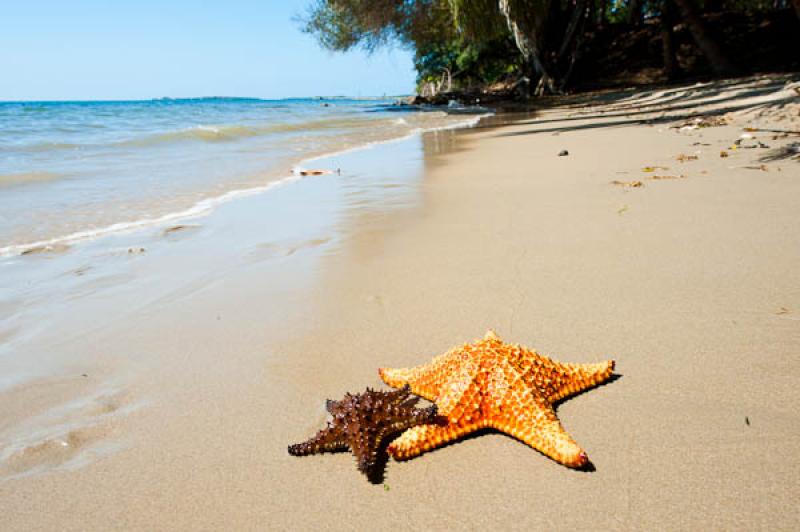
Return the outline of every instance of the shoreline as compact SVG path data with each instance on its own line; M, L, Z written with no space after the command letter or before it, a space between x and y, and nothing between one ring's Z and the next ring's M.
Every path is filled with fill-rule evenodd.
M64 457L43 446L27 457L54 469L47 473L0 481L3 529L200 528L395 528L400 525L441 530L456 527L671 529L760 527L789 528L799 517L793 501L800 492L795 405L800 293L793 267L800 258L795 236L800 228L793 199L800 193L797 162L790 158L761 163L757 159L792 141L756 132L731 149L745 127L768 125L795 107L752 107L784 100L781 90L772 88L752 100L729 94L742 109L725 125L675 130L686 109L627 116L636 101L597 101L586 107L544 109L535 117L496 127L490 119L476 128L434 134L344 156L343 177L309 179L221 207L197 229L147 241L144 257L123 257L133 279L99 254L99 247L125 247L134 240L87 243L84 249L112 283L54 309L89 329L85 335L62 335L70 323L56 324L43 346L90 362L63 366L63 394L48 380L5 404L4 419L17 420L87 396L94 399L77 408L73 446L118 442L123 447L67 471L51 465ZM559 417L597 465L593 474L567 470L512 438L491 432L405 462L388 462L384 487L367 484L347 454L291 458L285 446L311 436L325 422L324 400L378 385L377 367L418 365L454 346L481 337L487 328L496 328L501 337L569 363L616 358L620 379L560 405ZM671 95L705 112L704 88L687 86ZM136 300L106 324L91 320ZM283 231L265 242L264 227ZM781 119L796 130L800 117ZM135 376L113 386L115 375ZM669 89L652 97L669 102ZM759 140L771 148L746 148ZM35 260L48 269L55 261Z
M402 141L415 136L435 131L473 127L482 119L493 113L480 114L453 124L423 128L419 128L401 136L384 140L368 141L362 144L319 154L311 154L292 163L292 169L288 175L279 175L265 184L229 190L217 196L205 197L186 209L161 215L156 217L116 223L104 227L89 229L44 240L10 245L0 247L0 259L18 256L31 252L49 252L56 248L60 248L111 235L137 231L177 222L192 220L210 215L216 207L239 198L267 192L275 187L290 183L302 177L297 170L301 169L305 163L333 158L353 152Z

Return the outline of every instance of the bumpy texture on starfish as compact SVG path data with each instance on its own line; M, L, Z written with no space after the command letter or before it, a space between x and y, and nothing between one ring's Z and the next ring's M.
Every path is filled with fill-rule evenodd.
M434 423L438 421L436 405L423 409L414 408L419 398L410 396L410 387L404 386L400 390L385 392L368 389L363 393L354 395L347 393L341 401L327 400L326 407L333 419L311 439L303 443L289 446L288 450L291 455L300 456L324 452L344 451L349 448L356 457L358 469L368 476L372 475L377 462L377 453L384 439L416 425Z
M430 364L408 369L380 369L379 374L386 383L394 387L410 385L413 392L436 403L440 414L447 417L447 424L418 426L408 430L389 445L388 453L399 459L410 458L479 429L492 428L511 435L566 466L579 468L589 463L587 455L563 429L555 413L554 403L606 381L613 374L614 360L593 364L566 364L554 361L522 346L503 343L492 330L482 340L456 348L433 359Z

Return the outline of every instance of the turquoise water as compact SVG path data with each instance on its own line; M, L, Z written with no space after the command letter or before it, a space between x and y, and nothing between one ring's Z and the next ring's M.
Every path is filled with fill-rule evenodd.
M403 137L416 132L462 125L476 118L436 111L408 110L401 111L388 100L294 99L276 101L228 98L191 99L120 102L0 102L0 256L16 255L42 245L72 244L78 241L207 214L218 204L241 195L263 192L285 179L299 179L297 168L313 168L312 158Z

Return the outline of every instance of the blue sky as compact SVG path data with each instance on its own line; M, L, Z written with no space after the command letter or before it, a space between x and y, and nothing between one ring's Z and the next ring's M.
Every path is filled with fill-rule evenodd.
M3 0L0 10L0 100L143 99L166 96L170 97L224 95L275 98L294 96L341 95L361 96L410 93L415 85L410 51L398 48L369 55L360 51L337 55L321 49L310 35L302 34L292 16L303 13L312 0L192 0Z

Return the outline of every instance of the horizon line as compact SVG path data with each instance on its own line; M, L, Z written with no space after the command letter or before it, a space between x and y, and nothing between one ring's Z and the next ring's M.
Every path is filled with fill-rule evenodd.
M31 100L21 99L0 99L0 104L13 103L107 103L160 102L196 100L231 100L254 101L278 101L301 100L372 100L409 97L414 95L409 93L406 94L392 94L359 96L335 95L295 96L275 98L269 98L250 96L193 96L137 98L106 98L68 99L35 99Z

